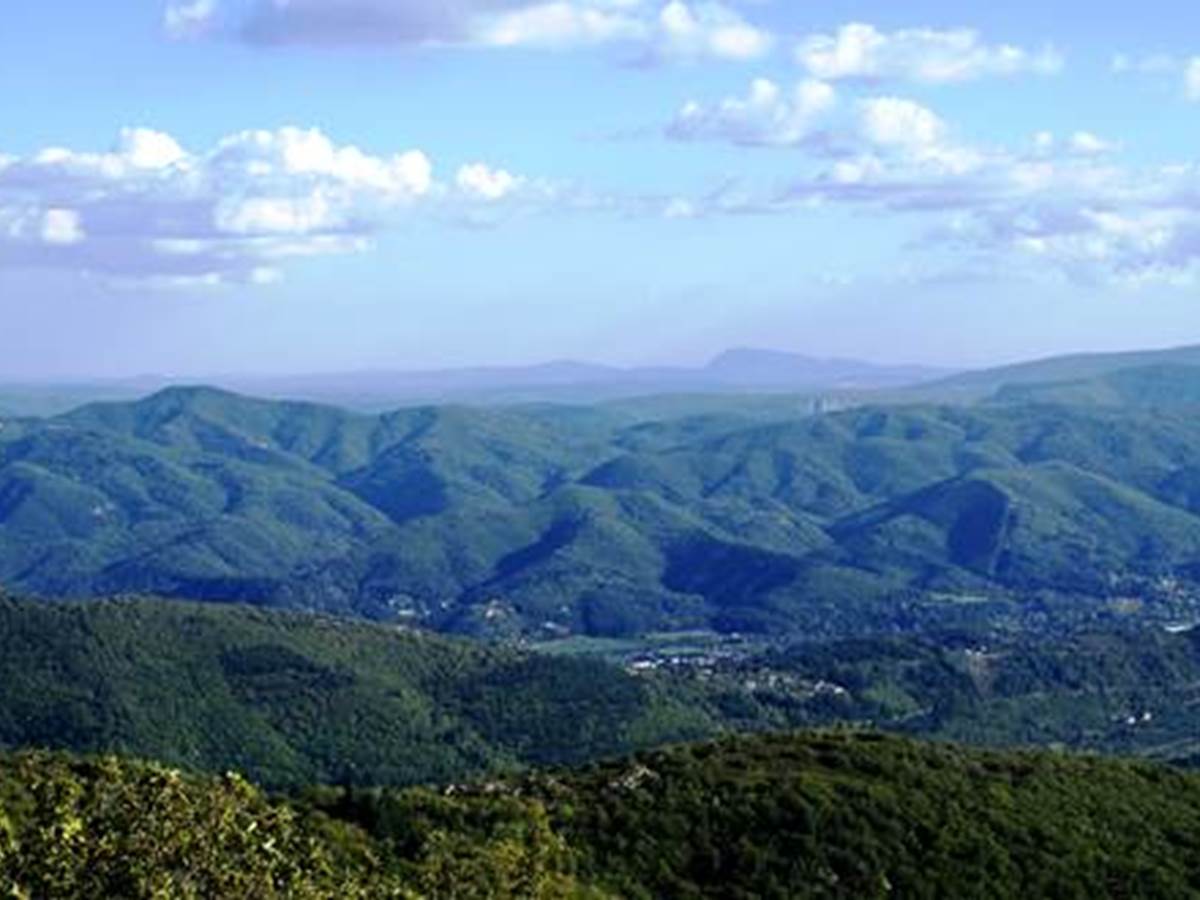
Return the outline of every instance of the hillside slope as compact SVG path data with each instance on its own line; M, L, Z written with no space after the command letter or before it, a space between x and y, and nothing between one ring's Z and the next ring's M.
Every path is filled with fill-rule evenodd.
M84 597L129 592L344 613L462 633L497 636L631 635L681 629L834 635L899 624L887 619L899 593L918 593L931 605L958 595L1018 604L1039 590L1103 600L1113 596L1160 597L1200 604L1200 425L1186 407L1000 404L977 407L871 406L818 415L784 403L768 415L719 412L645 420L620 407L416 408L374 417L308 404L271 402L201 388L171 390L134 404L99 404L53 420L13 420L0 431L0 583L29 594ZM1151 618L1168 616L1157 599L1140 607Z
M37 746L81 751L122 751L204 771L240 770L269 785L332 782L403 784L453 779L535 763L576 762L670 741L713 734L718 726L708 714L600 660L537 657L519 651L404 632L391 627L243 608L132 600L71 604L0 601L0 747Z
M882 898L890 896L980 897L1187 897L1200 891L1200 777L1156 766L1047 753L1000 753L843 732L752 737L672 748L577 771L557 771L436 791L311 788L294 800L270 800L234 775L200 780L157 765L30 754L0 757L0 885L17 896L94 897L275 897L580 898Z
M582 872L625 897L969 897L1183 897L1200 890L1200 865L1192 851L1200 837L1200 779L1164 769L1046 754L1004 754L852 734L735 738L716 744L671 749L538 783L556 824L583 856Z
M1189 345L1164 349L1107 353L1078 353L965 372L930 381L916 388L915 393L959 402L981 399L1004 387L1100 379L1124 370L1152 367L1200 367L1200 345Z

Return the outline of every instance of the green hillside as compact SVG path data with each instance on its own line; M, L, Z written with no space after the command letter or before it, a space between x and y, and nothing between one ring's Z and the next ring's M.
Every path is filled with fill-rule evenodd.
M1030 385L1102 379L1117 372L1152 367L1200 367L1200 346L1191 345L1157 350L1104 353L1085 353L1066 355L961 373L926 383L912 392L931 398L960 401L980 400L1009 385Z
M659 752L573 774L535 781L532 793L548 802L553 822L581 855L581 873L627 898L682 897L1184 897L1200 892L1200 865L1193 851L1200 838L1200 780L1167 769L1045 754L1008 754L913 743L870 735L822 734L744 738Z
M918 637L869 638L793 645L741 663L740 678L767 686L754 693L758 705L785 710L793 722L869 722L887 730L994 746L1053 746L1126 755L1140 755L1192 765L1200 764L1200 733L1196 726L1196 711L1200 698L1200 629L1178 633L1128 629L1115 622L1069 635L1042 638L954 632ZM796 685L823 686L797 705Z
M1200 777L1152 765L1043 753L1005 753L917 743L865 733L837 732L740 738L668 749L573 771L555 771L444 789L310 788L289 799L270 799L235 775L199 779L156 764L24 753L0 758L0 885L13 897L325 898L644 898L1105 897L1186 897L1200 892Z
M538 657L514 650L409 633L396 628L244 608L127 600L76 604L0 601L0 747L38 746L83 751L122 751L208 772L238 769L271 786L319 781L399 784L445 780L536 763L577 762L671 741L713 734L718 724L703 708L596 659Z
M620 636L689 629L836 636L895 626L896 596L916 592L930 610L951 596L981 596L1012 611L1040 589L1101 601L1130 594L1144 601L1138 613L1163 622L1200 596L1200 423L1184 406L997 404L975 407L873 406L817 415L790 405L645 420L620 406L483 409L426 406L373 417L310 404L263 401L196 387L172 389L136 403L93 405L56 419L8 421L0 434L0 583L30 595L88 597L127 592L348 614L475 635L550 638L581 634Z
M1056 745L1195 763L1200 757L1194 711L1200 698L1200 630L1177 633L1129 628L1120 619L1099 620L1077 634L1036 636L1037 621L1013 623L1013 633L964 631L777 645L736 645L691 651L633 641L611 661L587 654L542 655L507 646L449 639L384 625L235 606L139 600L52 603L6 599L0 610L0 748L42 747L80 752L127 752L204 772L242 771L270 787L315 782L405 785L516 771L533 765L584 763L662 744L737 731L762 731L845 723L993 745Z
M1120 406L1193 407L1200 405L1200 358L1194 365L1163 364L1126 368L1088 378L1060 381L1020 383L1009 383L998 389L988 400L999 403L1024 403Z

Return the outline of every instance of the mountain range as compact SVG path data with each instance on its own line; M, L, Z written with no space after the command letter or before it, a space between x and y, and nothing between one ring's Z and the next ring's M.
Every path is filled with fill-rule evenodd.
M748 398L677 397L586 405L426 406L370 415L314 404L254 399L210 388L171 388L131 403L93 404L52 418L0 420L0 584L43 596L94 596L131 591L347 613L471 634L540 636L623 635L686 628L773 633L852 633L864 627L894 628L915 617L1019 609L1042 591L1105 601L1128 594L1155 617L1191 616L1200 561L1200 428L1189 402L1200 394L1200 369L1143 355L1121 368L1055 386L1037 372L1062 371L1064 363L1040 364L1024 383L1002 383L976 404L871 403L825 412L793 394Z
M578 403L661 394L862 391L911 385L949 374L948 370L914 365L882 365L850 359L820 358L779 351L741 348L728 350L700 367L668 366L619 367L567 360L524 366L498 366L435 370L381 370L303 375L213 375L198 380L203 384L256 396L304 400L375 412L415 403L510 404L532 402ZM133 400L178 383L177 379L153 375L121 380L0 385L0 413L15 415L53 415L90 402Z

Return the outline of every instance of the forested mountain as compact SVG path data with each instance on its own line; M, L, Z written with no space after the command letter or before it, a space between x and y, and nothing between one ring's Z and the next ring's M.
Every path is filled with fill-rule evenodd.
M1183 405L996 403L973 407L867 406L830 413L778 400L757 408L674 414L616 406L422 407L372 417L309 404L264 401L197 387L169 390L133 404L96 404L53 419L5 419L0 434L0 584L46 596L94 596L128 591L348 613L480 635L630 634L695 627L747 632L848 634L904 626L894 616L901 595L924 610L960 615L965 597L1013 610L1041 591L1107 600L1134 599L1139 612L1164 620L1193 616L1200 563L1200 421Z
M656 397L587 406L419 407L376 415L305 403L259 400L207 388L174 388L136 402L95 404L50 419L0 418L0 583L40 599L0 598L0 749L39 747L151 757L209 778L150 765L25 753L0 760L0 890L67 896L194 896L765 897L922 895L1185 896L1200 889L1190 850L1200 841L1200 790L1193 776L1152 765L930 745L843 731L795 736L728 736L822 725L859 726L974 743L1058 746L1200 763L1193 712L1200 697L1200 535L1200 381L1188 363L1141 366L994 386L975 404L829 405L800 397ZM651 650L687 628L735 652ZM269 799L228 771L293 795ZM502 639L482 644L429 633L431 629Z
M462 778L539 763L581 762L669 742L715 734L721 719L690 691L674 691L599 660L543 657L518 650L403 631L394 627L228 606L126 600L76 604L0 601L0 747L47 747L88 752L126 751L198 770L220 772L235 768L271 786L313 782L406 784Z
M1164 367L1200 367L1200 345L1189 345L1163 349L1104 353L1078 353L959 373L922 384L918 390L932 396L963 401L982 399L1005 387L1084 381L1103 378L1128 370Z
M1200 405L1200 365L1157 364L1117 370L1088 378L1054 381L1008 384L1000 388L988 399L995 403L1020 403L1163 407L1195 407Z
M1002 753L923 744L855 732L730 739L660 751L575 771L555 771L434 791L313 788L295 797L270 799L236 776L197 778L158 765L26 753L0 758L0 885L15 897L336 897L517 898L526 899L623 897L883 898L888 896L1089 897L1185 897L1200 891L1200 777L1150 765L1043 753Z

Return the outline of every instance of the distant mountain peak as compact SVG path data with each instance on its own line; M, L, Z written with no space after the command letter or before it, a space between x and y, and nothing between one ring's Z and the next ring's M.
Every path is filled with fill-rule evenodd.
M722 352L708 363L704 371L726 383L745 387L884 387L916 382L935 375L936 369L909 365L883 365L855 359L815 357L788 351L747 347L735 347Z

